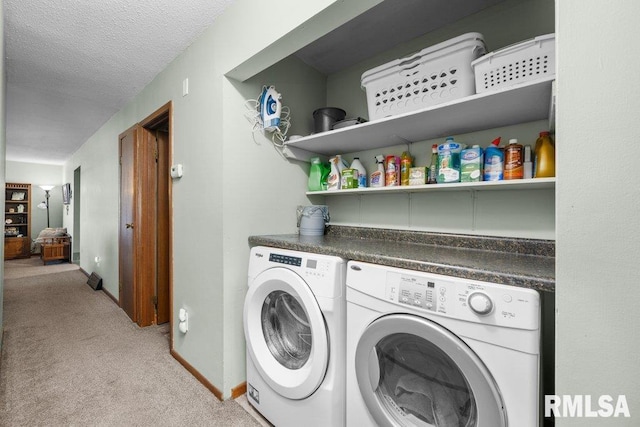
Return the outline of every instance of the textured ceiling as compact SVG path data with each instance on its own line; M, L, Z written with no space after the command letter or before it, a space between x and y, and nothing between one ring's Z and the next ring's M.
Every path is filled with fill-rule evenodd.
M54 1L32 0L4 0L7 86L6 160L42 163L62 164L103 124L137 94L169 63L195 40L233 0L58 0Z

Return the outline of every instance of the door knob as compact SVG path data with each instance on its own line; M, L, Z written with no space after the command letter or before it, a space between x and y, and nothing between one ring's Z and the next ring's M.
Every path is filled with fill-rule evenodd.
M133 223L126 223L126 228L129 229L133 229L134 227Z

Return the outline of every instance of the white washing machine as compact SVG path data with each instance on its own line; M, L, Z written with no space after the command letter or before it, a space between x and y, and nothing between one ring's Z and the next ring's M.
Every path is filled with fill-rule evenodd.
M247 394L249 403L268 420L277 427L296 426L345 426L345 358L346 310L345 289L346 261L340 258L265 247L253 247L250 254L248 288L244 306L244 328L247 351Z
M347 426L537 427L539 423L540 344L540 302L538 293L534 290L350 261L347 270Z

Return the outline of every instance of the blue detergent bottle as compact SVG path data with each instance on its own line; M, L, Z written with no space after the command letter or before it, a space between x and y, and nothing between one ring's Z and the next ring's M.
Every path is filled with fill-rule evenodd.
M496 181L504 179L504 152L499 146L501 138L498 136L484 152L484 166L483 181Z

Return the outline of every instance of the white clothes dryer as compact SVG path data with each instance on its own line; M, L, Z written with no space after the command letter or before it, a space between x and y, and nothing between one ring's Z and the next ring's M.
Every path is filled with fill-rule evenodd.
M253 247L250 254L248 285L243 314L247 353L247 394L249 403L268 420L278 427L295 426L345 426L345 356L346 310L345 289L346 261L341 258L266 247Z
M534 290L350 261L347 270L347 426L539 427L540 340L540 295Z

